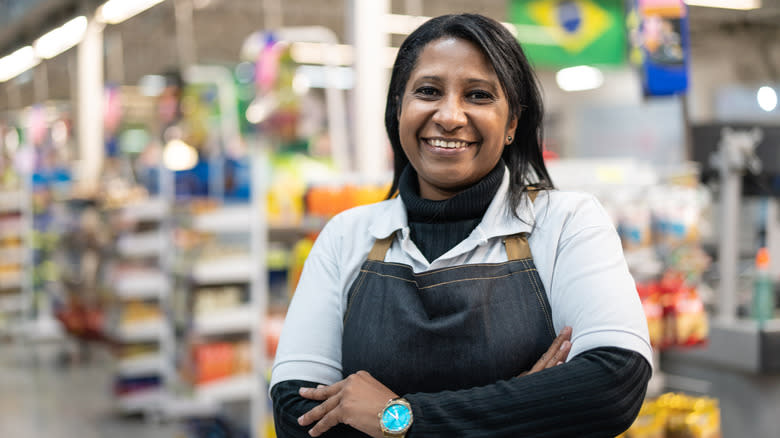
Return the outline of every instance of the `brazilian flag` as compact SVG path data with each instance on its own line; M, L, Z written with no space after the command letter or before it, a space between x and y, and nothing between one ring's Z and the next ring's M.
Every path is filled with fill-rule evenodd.
M626 38L624 10L624 0L511 0L509 8L509 21L514 24L517 31L517 37L531 61L538 67L559 68L580 65L617 65L625 63L626 53Z

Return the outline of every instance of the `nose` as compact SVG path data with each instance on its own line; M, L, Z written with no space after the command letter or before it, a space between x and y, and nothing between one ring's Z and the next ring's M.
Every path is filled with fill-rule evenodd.
M432 119L435 123L441 127L444 131L449 132L453 131L467 124L468 120L463 103L456 95L449 95L440 100Z

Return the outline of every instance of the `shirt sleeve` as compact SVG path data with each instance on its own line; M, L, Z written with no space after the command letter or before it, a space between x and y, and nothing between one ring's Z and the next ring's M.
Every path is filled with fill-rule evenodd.
M335 222L339 218L334 218L323 229L316 241L304 265L300 279L287 313L278 346L269 387L286 380L302 380L332 384L341 379L342 301L342 287L340 283L338 248L341 237L338 231L339 227Z
M652 354L645 315L633 280L624 257L620 240L609 216L593 196L588 196L578 203L563 225L553 266L549 297L556 330L568 325L573 328L572 347L569 359L589 350L600 347L617 347L638 352L652 365Z

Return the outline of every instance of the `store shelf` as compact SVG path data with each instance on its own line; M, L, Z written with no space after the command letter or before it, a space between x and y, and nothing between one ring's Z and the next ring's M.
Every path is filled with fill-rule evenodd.
M165 397L165 392L160 388L156 388L134 391L128 394L119 396L116 401L117 409L125 413L131 413L148 412L153 411L163 404Z
M120 272L115 279L115 291L118 296L123 299L146 299L159 297L161 293L169 290L169 281L162 271L158 269L134 269Z
M249 205L234 205L222 207L214 211L200 214L194 217L192 223L192 228L197 231L213 233L224 233L249 232L251 225L251 210Z
M7 273L0 275L0 291L4 291L20 289L22 287L23 281L22 270L17 273Z
M258 379L250 374L243 374L222 379L198 385L195 390L196 398L204 402L225 402L238 401L250 399L253 393L257 393L259 383Z
M25 252L23 246L16 246L12 247L0 247L0 260L4 264L11 264L16 263L20 264L23 262Z
M22 311L24 308L24 303L23 298L21 294L9 294L7 295L0 296L0 313L16 313Z
M161 373L163 368L163 356L160 354L148 354L137 357L119 360L117 364L117 372L120 376L125 377Z
M21 217L13 216L9 218L4 218L0 219L0 239L17 236L21 236L23 233L23 225Z
M249 282L253 273L253 269L260 269L260 266L253 266L252 262L252 258L247 255L237 255L211 260L204 260L200 261L193 266L191 277L194 283L201 285L208 285L230 283Z
M123 221L132 222L138 222L159 221L165 218L169 213L169 204L163 198L151 198L141 202L137 202L126 206L122 209L121 218Z
M0 214L19 212L21 212L22 208L22 202L24 198L22 191L5 191L0 193Z
M163 248L163 237L159 231L148 231L139 233L123 235L118 239L117 246L117 250L121 256L132 258L154 256L160 254Z
M216 311L212 314L196 316L194 324L194 334L202 336L226 334L240 332L247 332L251 330L254 323L261 316L255 314L251 306L246 305L239 308Z
M122 342L126 343L150 341L158 341L161 337L164 325L162 320L152 320L136 323L123 325L118 328L117 333L117 338Z

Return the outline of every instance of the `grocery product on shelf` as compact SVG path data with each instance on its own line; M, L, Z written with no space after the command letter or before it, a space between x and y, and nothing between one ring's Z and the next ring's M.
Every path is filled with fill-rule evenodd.
M637 418L628 430L617 438L721 438L719 403L716 399L692 396L678 393L665 393L657 398L646 400L641 409Z

